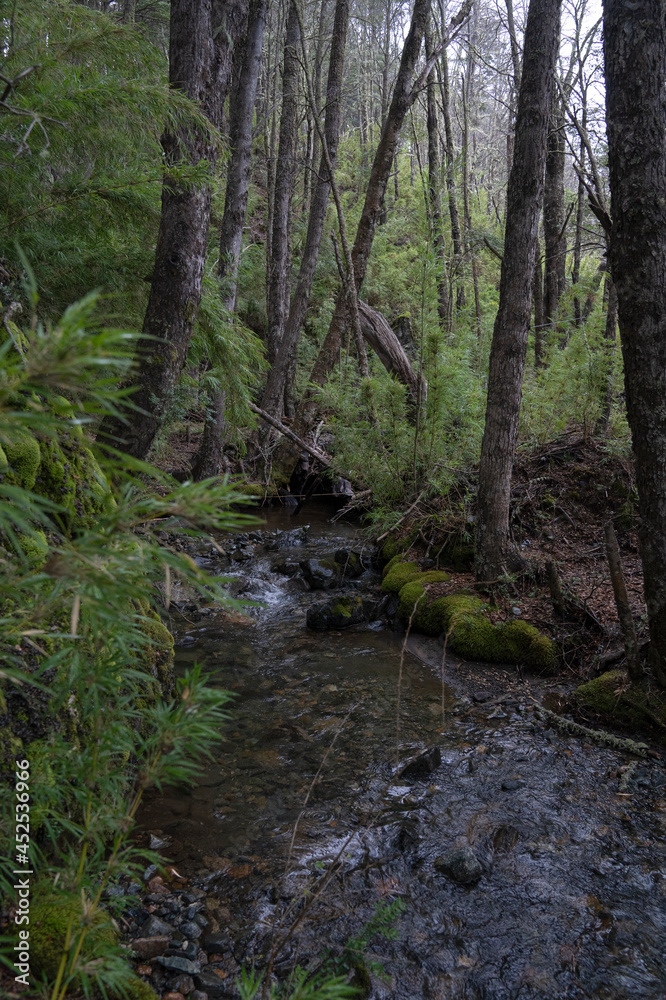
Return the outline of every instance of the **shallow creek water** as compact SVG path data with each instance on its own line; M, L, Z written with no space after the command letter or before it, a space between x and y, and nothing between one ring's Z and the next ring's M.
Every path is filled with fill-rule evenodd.
M442 691L436 646L415 638L402 655L403 637L379 622L326 634L305 628L306 608L326 595L304 591L271 570L277 555L297 560L359 545L356 529L307 510L290 519L284 511L267 511L263 533L311 524L306 544L267 553L262 542L237 572L255 605L249 622L184 621L176 639L179 665L203 661L214 682L236 694L223 741L194 789L172 789L147 801L140 825L168 841L163 853L219 903L220 922L229 925L229 983L239 962L263 961L282 916L278 940L307 903L308 911L277 958L276 971L311 961L327 947L337 949L371 917L377 902L401 897L406 905L395 940L373 939L366 957L381 962L385 975L372 977L373 998L454 998L458 1000L663 999L666 993L666 878L663 847L666 822L666 775L660 762L641 760L626 793L620 793L618 771L633 759L544 727L530 711L529 686L501 705L474 704L465 697L465 664L447 660L446 671L456 684ZM434 868L434 859L450 847L471 846L485 870L476 885L459 885ZM436 744L441 750L442 764L421 781L397 778L396 763ZM397 692L401 661L399 727L397 723Z

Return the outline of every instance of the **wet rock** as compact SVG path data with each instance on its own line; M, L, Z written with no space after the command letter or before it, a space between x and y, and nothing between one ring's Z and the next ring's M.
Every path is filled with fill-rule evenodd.
M338 586L341 578L341 568L337 562L333 559L319 559L311 558L300 562L300 567L306 580L313 590L323 590L332 589Z
M300 568L299 563L282 558L272 563L270 568L271 572L277 573L291 578L295 576L299 573Z
M200 972L200 966L196 963L184 957L176 956L159 956L155 959L160 965L167 969L186 973L190 975L196 974Z
M403 767L398 776L402 779L415 780L426 778L442 764L440 747L434 746L423 752L411 760Z
M506 779L502 781L501 786L502 790L507 791L515 791L521 788L525 787L525 782L520 780L514 779Z
M306 622L308 628L321 631L346 628L352 625L364 623L365 619L363 600L359 595L347 596L311 606L307 611Z
M172 946L168 951L169 956L184 957L192 961L197 960L198 946L195 942L184 940L181 944Z
M222 954L231 951L232 943L230 935L228 931L223 931L206 935L203 941L203 945L209 952Z
M163 995L162 1000L185 1000L185 998L181 992L177 991L171 991Z
M181 924L180 928L183 934L190 940L197 940L202 935L203 931L200 925L192 919Z
M434 866L436 870L443 873L459 884L470 884L479 880L483 873L482 867L473 851L469 847L453 848L435 859Z
M194 989L190 995L189 1000L208 1000L208 994L199 990Z
M340 549L334 553L334 559L341 569L341 575L345 578L350 578L354 579L360 577L367 567L364 564L361 554L354 550Z
M137 938L131 941L131 946L134 952L142 959L149 960L161 954L168 947L170 940L169 936L160 936Z
M223 980L213 972L203 971L194 977L197 988L207 994L210 999L225 997L227 991Z
M190 975L183 975L176 978L172 984L172 989L177 992L186 995L191 993L195 987L194 981Z
M171 939L175 933L175 928L168 923L151 914L141 926L141 934L143 938L161 937L164 936Z

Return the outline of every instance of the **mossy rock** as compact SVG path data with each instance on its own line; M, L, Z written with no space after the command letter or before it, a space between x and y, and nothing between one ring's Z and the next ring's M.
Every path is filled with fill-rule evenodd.
M133 977L126 986L123 996L123 1000L159 1000L159 997L148 983L138 977ZM120 1000L122 994L113 994Z
M382 578L384 578L396 564L400 562L402 557L400 553L396 553L386 564L382 570Z
M415 576L421 573L419 565L415 562L404 562L396 561L384 578L382 584L382 591L389 593L399 593L404 585Z
M159 683L166 694L173 681L174 645L174 638L159 617L157 613L149 608L145 613L140 625L141 631L151 642L143 648L142 659L152 675Z
M580 708L584 708L598 716L634 729L638 727L656 727L663 731L666 727L666 692L648 695L645 690L637 686L627 686L627 675L623 670L617 669L606 672L578 687L574 692L572 697L575 705Z
M554 643L530 624L515 620L495 625L487 618L484 601L472 594L459 593L428 600L425 589L427 583L438 582L438 573L434 571L412 577L400 590L398 614L403 623L407 624L413 612L412 627L429 635L449 634L448 647L464 658L477 661L510 664L519 664L543 671L552 669L556 662L556 648Z
M64 528L69 534L73 530L92 527L99 516L113 507L115 503L108 484L100 467L91 450L74 435L68 432L55 439L42 440L39 445L41 460L34 487L35 492L55 501L65 508L66 512L60 516Z
M272 496L276 492L273 488L254 483L239 483L238 488L241 493L251 498L263 499L267 496Z
M11 484L30 490L34 489L41 462L40 448L36 439L28 432L22 429L13 429L6 436L2 443L7 466L6 477Z
M69 926L71 921L73 934L78 936L84 920L81 897L71 894L56 894L49 890L42 891L36 886L31 904L30 919L31 972L39 979L54 981L58 973ZM104 952L111 953L117 944L117 933L108 914L100 910L94 915L92 926L88 926L81 953L82 962L102 957Z
M389 562L405 551L406 545L406 541L403 539L396 539L389 537L384 544L381 550L381 561L385 563Z
M363 600L360 595L345 595L324 603L312 605L308 610L306 620L308 628L319 631L343 629L355 624L361 624L365 619Z

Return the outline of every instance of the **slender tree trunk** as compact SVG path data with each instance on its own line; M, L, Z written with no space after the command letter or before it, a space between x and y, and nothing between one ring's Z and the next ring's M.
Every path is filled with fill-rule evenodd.
M261 57L267 0L253 0L249 13L246 39L239 72L231 101L229 141L232 151L228 169L224 211L220 236L219 274L223 307L231 314L235 307L238 271L242 242L242 232L245 219L250 176L252 133L252 121ZM193 465L193 476L197 479L218 475L223 463L225 393L221 392L214 395L207 414L201 445Z
M609 172L611 195L611 273L617 289L621 340L624 360L627 409L635 457L640 517L639 534L650 637L649 662L659 683L666 687L666 10L662 0L604 0L604 41Z
M174 179L168 167L184 163L214 162L214 150L207 135L197 130L187 129L179 136L166 131L162 137L166 166L162 192L162 209L149 299L137 351L138 365L132 402L138 409L127 424L113 417L104 418L99 433L99 438L121 440L126 453L139 458L146 456L158 431L186 359L201 296L210 212L210 189L208 185L187 185ZM195 14L186 0L172 0L170 20L169 77L171 86L178 88L206 109L210 97L213 60L210 0L197 4Z
M325 156L323 151L311 204L305 247L280 349L276 354L269 372L261 403L262 408L273 416L279 418L289 370L294 358L301 330L307 311L324 224L331 183ZM349 14L349 0L337 0L336 5L327 84L324 135L331 165L335 168L341 120L341 93L343 78L344 60Z
M566 240L562 231L564 224L564 189L565 143L563 128L564 123L559 97L554 96L550 130L548 136L543 205L543 224L545 249L544 270L544 309L545 319L549 330L554 329L557 318L560 295L564 292L566 256Z
M436 72L434 66L428 77L427 86L428 176L428 198L430 210L431 233L437 270L436 278L438 302L438 313L441 326L446 330L450 313L448 289L448 273L442 215L440 189L441 177L439 151L440 140L436 99ZM429 20L425 33L426 59L430 58L433 50L432 33Z
M268 323L266 344L268 362L273 364L279 350L289 305L289 292L291 261L289 223L291 201L295 178L295 157L298 121L298 101L300 28L295 0L291 1L286 26L282 80L282 103L275 180L271 250L268 273L267 300Z
M606 321L604 335L604 344L606 359L606 371L604 380L601 412L596 432L604 436L607 432L612 408L614 356L615 352L618 311L618 300L616 287L609 273L606 279L608 288Z
M524 54L516 124L514 154L508 189L505 246L501 269L499 308L495 323L491 350L485 427L480 461L475 540L475 570L478 580L490 580L521 567L522 560L512 542L509 523L511 477L517 437L527 340L530 322L532 289L539 217L543 191L547 136L560 28L560 0L530 0L524 43Z
M446 182L453 248L454 265L452 271L460 289L462 282L462 242L455 181L455 151L450 109L450 94L448 60L446 48L442 52L440 64L441 70L441 96L445 134L446 156ZM458 308L465 301L459 290L456 299ZM451 332L452 322L449 316L447 332Z
M544 341L545 328L543 282L543 275L540 246L537 240L534 270L533 289L534 324L535 338L535 367L542 367L544 363L545 346Z

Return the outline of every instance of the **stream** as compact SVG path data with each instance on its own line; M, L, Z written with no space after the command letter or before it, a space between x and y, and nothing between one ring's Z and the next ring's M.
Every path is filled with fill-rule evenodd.
M226 574L239 600L257 602L236 615L181 603L182 614L173 616L178 668L203 661L213 683L235 694L223 738L195 787L151 793L141 811L139 825L180 873L205 892L223 929L213 961L228 985L218 996L235 996L233 981L243 963L264 966L273 942L286 939L274 963L278 977L298 963L306 967L327 949L335 953L372 918L377 905L404 901L392 941L376 934L368 944L364 960L373 970L370 997L463 1000L664 1000L666 989L666 875L664 868L666 773L659 759L639 760L621 789L622 775L635 758L547 727L533 715L535 679L520 681L512 668L510 693L503 701L478 690L478 670L449 657L444 671L451 686L441 684L439 646L433 641L411 636L403 651L403 636L382 619L340 631L318 632L306 628L307 607L336 593L310 592L294 569L298 561L364 545L356 526L327 521L328 513L307 508L297 515L273 508L260 512L265 525L236 541ZM434 864L437 858L460 846L470 848L483 869L475 882L460 884ZM343 588L368 593L379 579L369 572ZM436 750L402 775L405 764L431 747Z

